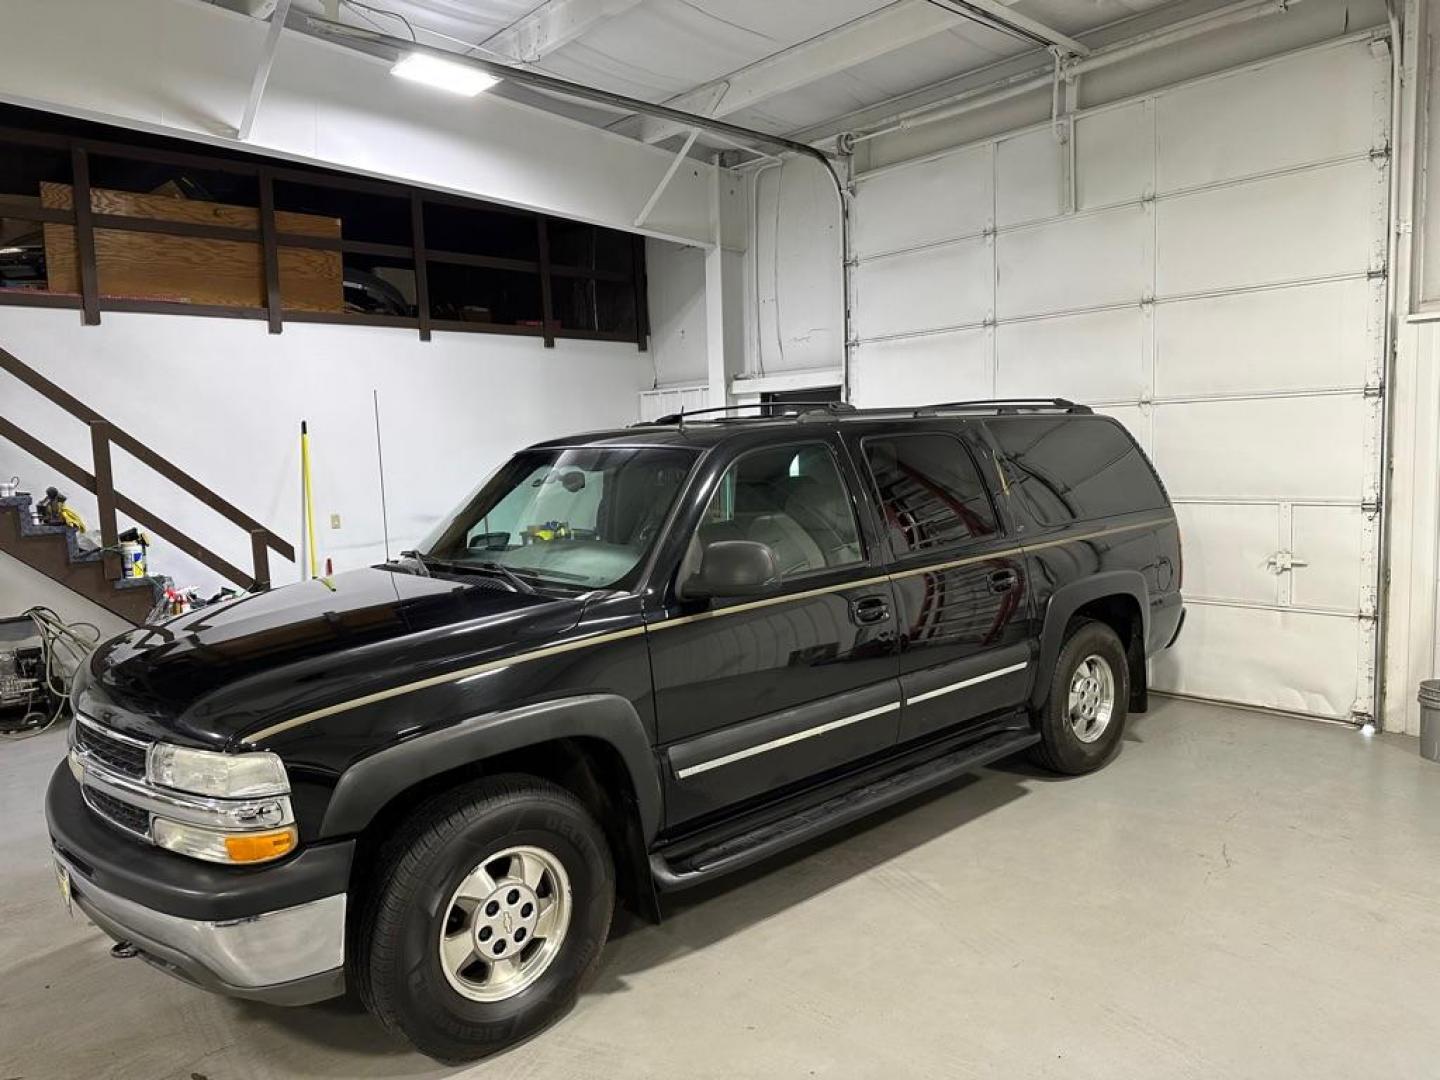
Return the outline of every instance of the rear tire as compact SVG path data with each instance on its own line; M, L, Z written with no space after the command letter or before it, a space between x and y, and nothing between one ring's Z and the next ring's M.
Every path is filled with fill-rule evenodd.
M1034 750L1037 762L1051 771L1075 776L1093 771L1107 763L1120 746L1127 717L1130 688L1126 650L1112 628L1100 622L1079 619L1073 623L1058 655L1045 703L1040 710L1041 741Z
M350 970L362 1001L387 1027L409 1039L422 1052L444 1063L462 1063L498 1051L540 1030L568 1008L597 966L613 914L615 887L613 863L601 828L570 792L534 777L512 775L486 779L443 794L420 808L382 846L361 913Z

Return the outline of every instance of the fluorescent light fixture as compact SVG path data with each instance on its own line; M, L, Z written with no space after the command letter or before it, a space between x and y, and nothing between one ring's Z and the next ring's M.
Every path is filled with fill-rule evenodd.
M22 253L23 249L20 247L0 247L0 255L17 255Z
M472 98L492 86L500 80L469 65L448 61L428 54L412 53L400 59L390 70L394 76Z

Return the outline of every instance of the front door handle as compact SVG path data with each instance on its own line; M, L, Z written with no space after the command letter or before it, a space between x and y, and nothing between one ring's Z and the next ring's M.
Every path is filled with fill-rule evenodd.
M1012 569L1000 569L992 572L987 579L990 592L996 594L1001 594L1011 591L1018 585L1019 579L1017 572Z
M884 597L872 595L855 599L850 604L855 621L862 625L871 625L886 621L890 618L890 609L888 601Z

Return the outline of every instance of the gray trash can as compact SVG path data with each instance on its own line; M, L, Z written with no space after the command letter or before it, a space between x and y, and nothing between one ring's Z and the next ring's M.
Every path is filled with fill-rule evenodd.
M1420 754L1428 760L1440 762L1440 678L1421 682L1418 698L1421 709L1421 721Z

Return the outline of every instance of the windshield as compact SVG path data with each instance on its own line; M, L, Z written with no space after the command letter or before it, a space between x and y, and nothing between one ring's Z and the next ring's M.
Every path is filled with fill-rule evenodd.
M418 549L425 557L454 563L457 569L483 569L487 563L532 582L585 589L624 586L637 571L657 538L675 498L694 461L693 451L678 449L607 447L525 451L516 455L425 540Z

